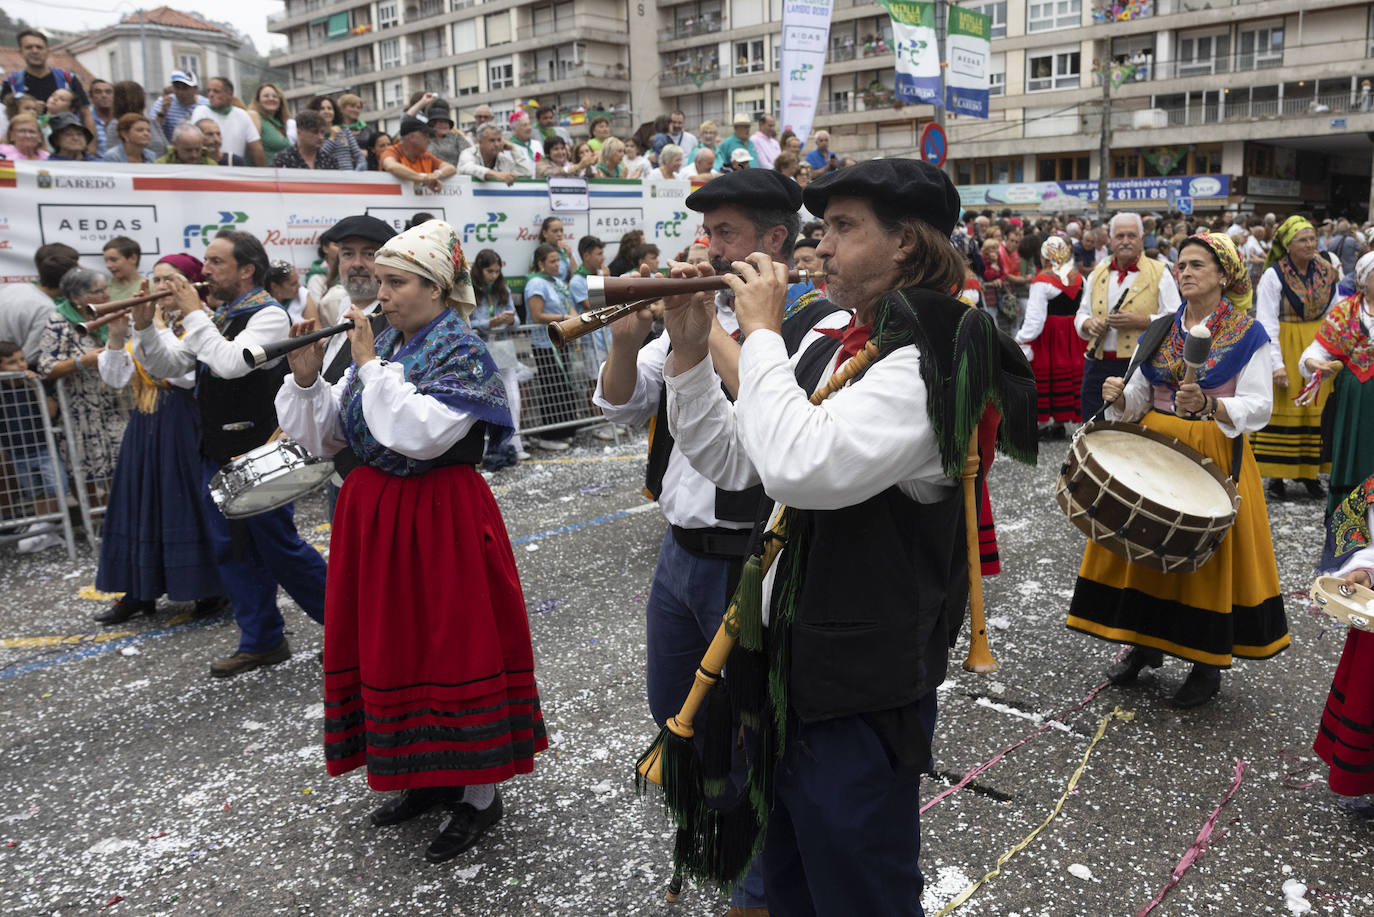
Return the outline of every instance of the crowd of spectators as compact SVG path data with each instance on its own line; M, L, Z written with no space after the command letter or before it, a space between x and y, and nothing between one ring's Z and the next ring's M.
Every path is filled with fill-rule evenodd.
M244 102L231 78L173 69L168 84L152 95L136 82L95 79L87 89L76 74L48 65L48 38L31 28L17 37L26 68L8 74L0 91L0 157L11 159L240 166L385 172L435 188L455 173L510 185L518 178L687 179L699 184L724 172L745 168L773 168L800 183L855 162L832 151L828 132L816 131L809 152L790 130L780 132L772 114L736 114L726 130L709 119L690 129L681 110L661 115L626 136L615 136L610 118L594 113L585 127L586 139L576 138L552 108L532 106L515 112L500 124L486 105L477 107L471 127L460 129L449 102L428 91L411 96L395 135L362 120L363 100L355 94L316 95L297 110L278 84L259 82Z

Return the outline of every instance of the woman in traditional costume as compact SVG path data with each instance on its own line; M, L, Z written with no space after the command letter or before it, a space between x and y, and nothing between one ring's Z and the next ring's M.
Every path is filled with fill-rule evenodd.
M375 826L397 824L443 804L452 813L424 854L430 862L444 862L472 846L503 814L496 783L532 770L534 754L548 746L535 680L527 615L510 542L496 501L474 466L481 461L489 426L508 438L511 422L502 380L486 348L464 318L475 306L474 291L457 236L449 224L431 219L383 244L374 257L381 308L390 326L374 339L370 326L356 306L347 313L356 325L349 333L354 364L332 388L319 377L324 343L295 350L275 405L283 430L315 454L332 455L347 445L364 463L348 475L339 494L333 525L325 613L325 749L328 773L338 776L366 764L369 784L375 790L402 791L371 814ZM293 326L293 337L310 331L313 321Z
M1262 477L1269 479L1268 494L1273 499L1285 499L1285 479L1298 479L1313 498L1323 495L1317 474L1330 469L1322 460L1321 414L1331 386L1324 382L1314 397L1302 404L1293 403L1300 393L1301 356L1315 337L1330 306L1338 300L1339 271L1318 254L1316 230L1304 217L1293 215L1277 228L1255 293L1257 319L1269 336L1273 387L1273 409L1269 424L1250 438Z
M1117 686L1134 682L1142 667L1160 667L1164 652L1192 662L1192 671L1171 702L1178 707L1195 707L1211 699L1219 690L1221 669L1231 666L1234 657L1263 659L1287 647L1289 639L1261 481L1250 446L1242 438L1267 424L1273 392L1266 333L1247 313L1251 288L1248 271L1227 236L1202 232L1188 238L1180 249L1179 283L1184 302L1171 319L1171 331L1128 383L1114 376L1102 384L1107 419L1133 421L1177 439L1211 459L1225 473L1232 474L1237 453L1241 462L1237 483L1242 500L1235 523L1208 562L1193 573L1165 573L1130 562L1096 544L1087 545L1067 622L1069 627L1111 641L1132 645L1130 652L1107 672ZM1193 383L1180 384L1186 370L1182 350L1190 328L1203 322L1213 335L1211 351Z
M1374 251L1361 256L1354 269L1355 294L1334 305L1322 321L1313 341L1302 354L1300 365L1303 379L1309 383L1320 373L1323 381L1332 380L1331 466L1327 514L1352 490L1374 472L1374 424L1369 423L1374 414L1374 304L1370 300L1369 282L1374 273Z
M199 440L199 411L194 398L195 371L171 380L153 379L136 360L131 343L126 345L128 318L109 323L109 337L98 358L98 371L105 384L116 390L132 384L134 406L118 453L101 537L96 589L124 594L94 620L104 625L119 624L140 613L152 614L161 595L175 602L196 601L195 615L203 616L228 609L205 518ZM157 261L152 274L154 291L170 290L169 277L179 274L194 282L200 282L202 263L191 255L171 254ZM176 336L172 327L162 327L158 334Z
M1328 785L1337 794L1354 797L1374 794L1374 634L1351 627L1321 719L1314 750L1329 767ZM1370 533L1374 526L1374 476L1353 489L1333 511L1329 531L1334 542L1337 562L1331 573L1347 582L1369 588L1374 586L1374 543ZM1349 806L1354 813L1365 818L1374 817L1374 804L1351 802Z
M1024 319L1015 339L1031 363L1036 378L1038 401L1038 424L1041 438L1064 438L1066 422L1080 423L1079 403L1084 363L1084 345L1073 324L1083 291L1083 278L1074 267L1071 247L1061 238L1053 235L1042 244L1040 252L1046 268L1036 275L1031 285Z

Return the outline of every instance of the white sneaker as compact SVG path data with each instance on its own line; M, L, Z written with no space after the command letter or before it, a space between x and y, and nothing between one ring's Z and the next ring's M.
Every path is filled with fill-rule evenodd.
M570 446L566 441L537 438L530 438L530 445L536 448L547 451L559 452L568 451Z
M64 539L59 535L48 531L40 534L27 537L19 541L17 545L17 552L23 554L34 553L65 544Z
M606 441L614 440L617 435L613 426L608 424L600 426L592 433L598 439Z
M521 449L516 452L516 457L517 461L527 461L531 458L530 453Z

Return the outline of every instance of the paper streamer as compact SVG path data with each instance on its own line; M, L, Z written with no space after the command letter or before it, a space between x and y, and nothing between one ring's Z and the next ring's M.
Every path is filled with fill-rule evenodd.
M1294 400L1294 405L1303 406L1313 403L1317 396L1317 392L1320 387L1323 378L1321 369L1314 372L1313 379L1301 389L1298 395Z
M1175 867L1169 880L1157 894L1153 900L1136 912L1135 917L1144 917L1159 904L1170 890L1178 884L1184 874L1215 840L1224 835L1225 829L1214 838L1213 833L1217 820L1222 809L1238 791L1247 762L1242 759L1237 759L1233 781L1220 803L1213 811L1204 824L1197 837Z
M993 869L960 893L934 916L945 917L970 899L983 884L1000 874L1000 868L1015 855L1026 847L1049 825L1062 809L1069 795L1075 790L1093 750L1105 734L1108 727L1114 718L1129 721L1134 718L1134 713L1123 711L1119 706L1100 720L1095 735L1084 752L1082 759L1048 817L1027 836L999 857Z
M969 770L958 783L940 793L919 809L919 813L923 814L942 800L965 787L977 777L1001 761L1006 755L1037 737L1049 729L1056 723L1061 723L1069 715L1081 710L1109 685L1110 681L1104 681L1095 688L1077 704L1063 711L1055 717L1048 720L1038 729L1009 746L987 761Z

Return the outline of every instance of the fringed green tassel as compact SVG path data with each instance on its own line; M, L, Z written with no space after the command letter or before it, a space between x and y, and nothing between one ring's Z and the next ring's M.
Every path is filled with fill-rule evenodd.
M737 588L731 601L733 627L738 645L752 651L761 651L763 646L762 603L762 585L763 577L760 558L756 555L748 558L742 568Z
M757 729L768 702L768 661L764 652L745 649L741 644L737 643L729 657L725 671L728 693L736 719L751 729Z
M718 680L709 691L702 712L698 714L697 720L701 725L699 732L702 736L701 772L703 789L707 799L718 798L728 790L736 733L729 694L723 681Z
M665 809L679 825L691 830L693 825L700 825L707 809L702 782L701 767L696 748L692 739L682 737L665 728L661 749L661 784L663 791Z

